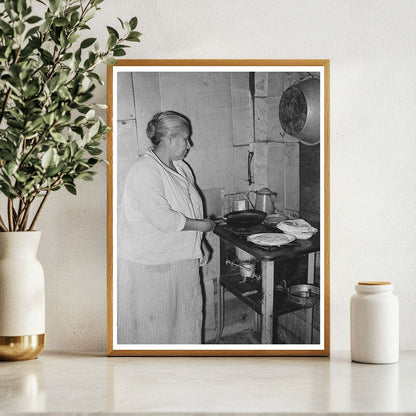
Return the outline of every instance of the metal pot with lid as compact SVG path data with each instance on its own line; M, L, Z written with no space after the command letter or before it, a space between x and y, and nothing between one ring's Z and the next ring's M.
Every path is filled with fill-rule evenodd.
M274 213L275 209L275 205L274 204L276 200L277 194L276 192L272 192L269 188L263 188L257 191L250 191L249 194L254 193L256 195L254 204L253 205L256 210L262 211L266 213L266 214L270 214Z

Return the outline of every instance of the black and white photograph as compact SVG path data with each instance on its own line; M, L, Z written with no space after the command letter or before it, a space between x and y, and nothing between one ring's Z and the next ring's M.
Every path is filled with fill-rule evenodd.
M150 61L124 60L108 69L108 112L111 128L108 143L108 159L110 166L108 178L108 355L328 355L329 347L329 108L329 61Z

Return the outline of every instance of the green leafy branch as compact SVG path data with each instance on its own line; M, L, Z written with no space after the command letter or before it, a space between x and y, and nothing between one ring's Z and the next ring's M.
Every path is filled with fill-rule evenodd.
M107 26L108 36L104 51L100 49L96 38L81 35L90 30L88 23L94 16L103 0L35 0L43 6L43 16L34 14L29 0L0 0L0 192L6 199L7 224L0 212L0 231L16 231L33 230L50 192L63 188L76 195L76 179L92 180L95 173L94 168L98 163L103 162L101 146L109 129L103 119L96 114L96 110L106 108L104 104L90 103L96 86L105 84L95 69L99 63L114 65L119 57L125 55L130 42L140 42L140 33L136 31L138 18L134 17L127 21L120 20L120 30ZM29 218L33 209L33 218Z

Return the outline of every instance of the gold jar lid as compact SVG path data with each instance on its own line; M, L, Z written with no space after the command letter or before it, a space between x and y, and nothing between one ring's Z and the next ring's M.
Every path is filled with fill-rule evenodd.
M362 281L357 283L360 285L365 285L369 286L374 285L390 285L391 283L392 282L380 281Z

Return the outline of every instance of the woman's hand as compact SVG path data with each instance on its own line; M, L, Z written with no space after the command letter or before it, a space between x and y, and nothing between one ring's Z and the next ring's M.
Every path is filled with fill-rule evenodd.
M204 223L204 229L201 231L205 232L209 232L214 230L213 229L215 228L215 222L209 218L206 218L201 221Z

